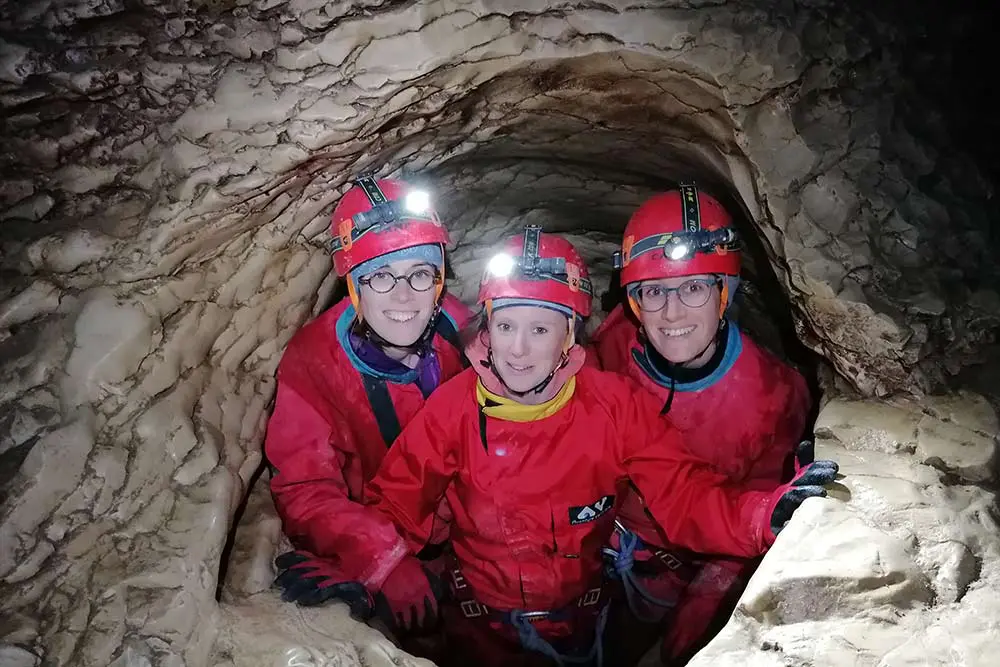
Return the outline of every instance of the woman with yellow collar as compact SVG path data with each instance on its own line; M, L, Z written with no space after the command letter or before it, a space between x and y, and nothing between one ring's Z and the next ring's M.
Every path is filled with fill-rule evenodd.
M369 487L374 505L393 520L410 550L417 551L429 540L428 521L443 496L454 511L451 535L455 561L451 574L452 600L442 608L454 664L521 665L601 663L601 639L607 608L603 584L601 550L613 531L617 506L630 482L641 492L649 509L673 540L698 551L746 556L760 555L804 497L826 494L822 486L833 479L837 466L825 461L806 469L791 483L773 491L738 493L718 486L725 478L683 452L677 432L648 393L636 390L625 377L584 366L585 351L576 342L577 327L590 313L592 289L584 262L568 241L530 226L490 262L478 296L484 312L465 350L472 366L439 388L398 438Z

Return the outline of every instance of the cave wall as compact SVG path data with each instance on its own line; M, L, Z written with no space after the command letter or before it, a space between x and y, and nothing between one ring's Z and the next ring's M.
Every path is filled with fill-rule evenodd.
M3 641L29 647L52 664L207 664L222 615L215 598L221 553L235 513L261 460L260 446L280 351L297 327L326 304L334 284L325 247L328 214L352 175L363 169L428 178L442 200L456 239L455 290L467 298L489 243L525 220L542 219L585 240L588 257L605 257L633 205L662 185L693 176L739 206L760 247L753 271L770 271L791 302L797 335L835 368L844 387L867 397L927 390L975 360L994 334L1000 309L988 229L977 200L989 187L958 154L941 167L942 149L914 139L892 96L897 68L890 56L867 41L862 18L821 2L720 5L714 2L563 4L543 10L529 2L398 2L89 0L78 2L7 2L0 5L0 100L5 108L0 220L0 452L5 489L0 530L0 590L9 602Z

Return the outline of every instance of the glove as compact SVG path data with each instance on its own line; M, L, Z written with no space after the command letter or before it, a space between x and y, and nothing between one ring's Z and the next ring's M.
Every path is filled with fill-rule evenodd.
M795 465L795 474L792 480L774 491L771 501L773 508L770 520L770 527L773 534L777 536L804 500L811 497L823 497L827 495L825 485L835 480L839 467L836 462L829 460L813 461L814 447L812 441L804 441L797 447Z
M279 572L273 584L282 589L282 599L287 602L293 602L305 606L321 605L331 600L341 600L349 605L352 615L366 620L371 614L373 605L370 595L364 586L358 582L346 580L336 560L318 557L306 551L293 551L279 555L275 560L275 566Z
M440 578L427 571L416 557L408 555L390 574L375 597L374 613L393 630L420 631L425 632L434 628L438 621L438 601L444 597L445 587Z

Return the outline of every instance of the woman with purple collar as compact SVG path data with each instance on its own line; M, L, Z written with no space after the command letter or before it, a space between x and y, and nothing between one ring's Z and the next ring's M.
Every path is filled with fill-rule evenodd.
M278 367L276 403L267 430L265 451L272 469L271 490L285 532L298 551L282 554L276 561L284 599L305 605L321 604L335 597L347 600L361 617L378 610L399 636L435 623L438 594L426 569L447 537L446 517L433 516L426 550L416 556L405 553L392 522L363 504L367 487L392 443L437 387L464 367L456 335L470 314L458 300L444 294L444 262L448 233L422 192L399 180L361 178L339 202L332 217L333 260L337 274L346 277L349 296L294 334Z

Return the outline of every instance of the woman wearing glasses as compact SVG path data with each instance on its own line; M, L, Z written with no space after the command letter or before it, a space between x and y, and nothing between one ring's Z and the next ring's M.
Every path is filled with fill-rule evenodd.
M483 315L475 321L465 349L472 366L440 388L404 430L369 486L374 506L399 527L404 548L419 550L428 538L428 521L442 496L454 512L451 535L454 558L450 572L453 597L442 609L448 640L447 664L492 666L602 664L602 632L607 616L607 591L603 590L602 548L610 538L621 499L630 483L641 491L653 515L677 543L705 551L752 556L760 555L804 497L824 495L823 484L833 479L837 465L821 461L801 470L793 483L756 492L735 491L718 486L726 478L684 452L668 419L658 415L658 402L623 377L584 365L585 351L575 342L579 323L591 313L592 289L584 263L569 241L530 226L489 263L478 293Z
M619 305L595 333L593 344L602 368L628 375L659 400L659 413L666 414L683 433L686 448L744 489L770 489L790 474L793 455L803 435L811 400L805 382L798 372L755 344L725 317L739 284L740 254L731 217L715 199L690 185L652 197L637 210L626 227L620 264L622 286L626 289L631 315ZM614 550L630 552L641 566L621 574L632 615L629 627L615 630L627 636L665 633L662 658L667 665L682 664L707 641L712 621L724 621L730 609L753 568L747 560L707 557L678 548L649 518L637 493L626 498L620 520L629 533L624 545L619 543L625 532L616 534ZM634 638L621 644L642 651L644 642Z
M348 600L359 614L367 616L376 600L398 633L433 623L437 599L419 558L405 554L392 523L362 504L367 485L400 431L420 409L431 392L464 367L456 333L468 318L468 310L455 298L444 295L444 252L449 236L424 194L400 181L363 178L339 201L332 218L333 260L337 274L346 277L349 297L294 334L278 367L276 400L264 447L272 469L271 490L287 536L300 551L281 555L276 562L285 600L317 605L334 597ZM443 520L428 525L429 548L421 555L433 560L434 547L446 539Z

